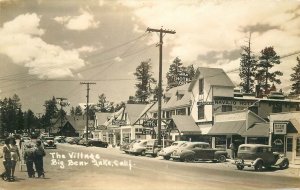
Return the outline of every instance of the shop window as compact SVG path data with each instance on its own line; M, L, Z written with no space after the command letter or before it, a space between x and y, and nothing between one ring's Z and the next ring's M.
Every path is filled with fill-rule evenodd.
M204 90L204 80L203 79L199 79L199 94L203 94Z
M170 118L171 116L171 115L170 111L166 111L166 118Z
M191 113L191 111L189 107L188 109L188 115L192 114Z
M205 106L204 105L200 105L199 107L198 105L198 120L203 119L204 119L204 108Z
M222 105L222 112L227 112L232 111L232 105Z

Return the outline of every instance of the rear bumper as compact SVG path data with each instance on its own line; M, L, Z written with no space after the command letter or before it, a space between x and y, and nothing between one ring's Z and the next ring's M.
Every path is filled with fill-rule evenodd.
M244 160L238 159L240 160L235 160L233 163L233 164L241 166L253 167L254 165L254 161L252 160Z

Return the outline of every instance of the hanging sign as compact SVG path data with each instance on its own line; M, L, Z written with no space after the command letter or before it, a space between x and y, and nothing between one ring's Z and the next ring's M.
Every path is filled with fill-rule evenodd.
M273 129L274 134L276 134L281 135L279 134L285 135L287 132L287 123L275 123L273 124L274 130Z

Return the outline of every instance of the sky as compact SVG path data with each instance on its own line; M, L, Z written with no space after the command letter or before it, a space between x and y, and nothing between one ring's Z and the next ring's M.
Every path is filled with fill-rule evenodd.
M159 50L157 46L159 34L146 32L147 28L174 30L176 34L166 34L163 39L163 88L166 84L165 76L174 58L179 57L185 66L192 64L196 67L208 67L223 68L235 84L241 83L238 72L240 61L241 46L247 45L251 33L251 49L256 56L260 56L260 51L266 47L273 46L278 55L282 56L281 63L273 69L283 71L282 84L276 86L288 94L291 85L290 76L293 67L297 64L296 57L300 55L300 0L294 0L225 0L183 0L72 0L0 0L0 98L11 97L14 93L20 97L23 110L31 109L36 113L44 113L43 103L54 96L67 98L70 103L66 110L86 101L87 86L79 82L94 82L90 86L90 102L97 102L99 94L104 93L109 101L117 103L128 100L128 96L136 94L134 70L142 61L151 60L153 76L158 80L158 66Z

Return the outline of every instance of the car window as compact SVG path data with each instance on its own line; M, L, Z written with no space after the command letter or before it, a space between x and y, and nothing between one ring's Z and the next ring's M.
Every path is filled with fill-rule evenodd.
M245 147L240 147L241 152L242 151L247 151L252 149L250 147L246 147L244 146Z
M174 143L170 146L177 146L178 145L177 141L176 143Z

